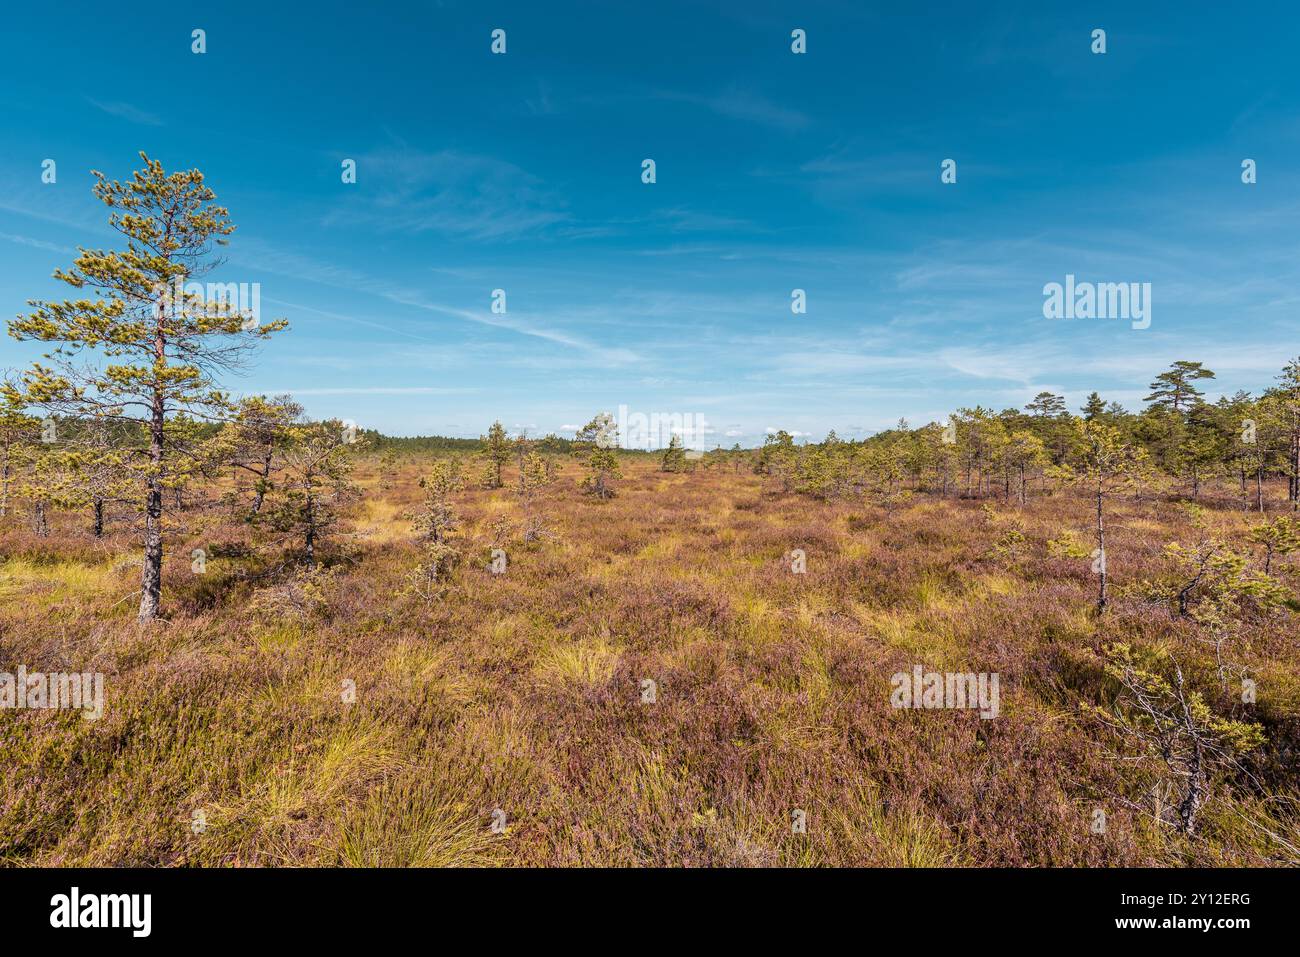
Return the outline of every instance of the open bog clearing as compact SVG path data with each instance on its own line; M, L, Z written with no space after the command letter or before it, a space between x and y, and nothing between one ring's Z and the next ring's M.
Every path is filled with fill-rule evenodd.
M573 459L554 455L548 477L524 498L511 462L498 489L463 480L445 490L447 555L434 576L421 530L432 457L358 451L353 478L363 494L338 506L338 521L306 567L298 541L274 541L217 491L192 490L167 522L162 621L138 623L138 535L115 513L96 540L82 511L53 511L47 536L11 515L0 534L0 669L102 674L103 715L10 704L0 716L0 862L48 865L1274 865L1300 861L1295 762L1300 691L1294 556L1273 557L1269 576L1285 594L1273 604L1243 592L1227 625L1208 620L1209 577L1179 614L1177 594L1192 576L1166 546L1213 538L1261 568L1264 552L1246 537L1265 518L1242 510L1226 482L1209 490L1198 513L1167 493L1130 489L1107 500L1109 604L1098 616L1089 499L1073 488L1031 487L1023 507L1014 495L838 496L788 491L748 453L709 455L680 472L662 472L658 457L627 455L607 500L589 494ZM1140 675L1173 676L1178 665L1211 754L1191 828L1181 826L1180 766L1151 756L1140 725L1179 705Z

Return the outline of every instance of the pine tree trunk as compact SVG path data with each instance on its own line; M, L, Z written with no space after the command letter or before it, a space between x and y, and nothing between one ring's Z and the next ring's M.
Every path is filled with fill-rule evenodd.
M45 503L39 500L35 502L33 522L35 534L39 537L43 538L48 536L49 532Z
M145 510L144 558L141 575L141 597L138 615L139 621L151 621L158 616L161 594L161 577L163 557L162 526L163 504L163 490L161 478L165 421L162 390L155 390L150 425L150 470L147 480ZM156 349L162 351L161 339Z
M1108 602L1107 595L1107 573L1105 549L1105 533L1103 511L1103 493L1099 484L1096 495L1096 513L1099 571L1099 589L1097 606L1099 614L1104 613Z
M268 449L263 458L263 469L259 481L255 483L254 492L254 500L251 511L254 515L258 514L263 506L266 486L269 481L273 452Z
M99 497L95 497L93 504L93 533L96 538L102 537L104 528L104 500Z
M1200 745L1197 743L1186 777L1186 792L1178 808L1179 822L1181 831L1189 835L1194 833L1198 815L1205 801L1206 778Z
M305 552L307 565L314 567L315 559L316 521L314 492L309 485L307 490L305 506L306 510Z
M1293 431L1291 454L1292 462L1290 488L1290 492L1293 509L1300 505L1300 431Z

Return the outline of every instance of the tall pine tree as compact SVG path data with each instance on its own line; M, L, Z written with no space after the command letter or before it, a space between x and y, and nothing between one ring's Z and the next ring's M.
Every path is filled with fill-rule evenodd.
M126 242L121 250L81 249L71 268L53 274L83 295L59 302L31 301L34 311L8 323L13 338L57 344L55 348L23 375L19 387L23 401L66 416L132 423L143 441L127 458L145 520L139 618L148 622L159 615L163 553L164 490L173 476L186 474L193 429L172 427L176 416L209 421L226 419L235 411L227 395L218 389L216 375L239 367L248 348L287 325L282 321L262 324L227 301L210 302L184 286L220 265L212 250L236 229L197 169L170 174L142 152L144 167L125 182L112 181L95 171L94 194L110 209L109 224Z

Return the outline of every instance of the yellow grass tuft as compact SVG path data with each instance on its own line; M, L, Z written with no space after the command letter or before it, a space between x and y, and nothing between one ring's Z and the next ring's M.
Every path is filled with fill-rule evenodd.
M607 684L612 677L618 661L618 653L602 638L590 638L572 642L556 641L539 653L534 671L539 683L548 687L576 686L585 689L597 689Z

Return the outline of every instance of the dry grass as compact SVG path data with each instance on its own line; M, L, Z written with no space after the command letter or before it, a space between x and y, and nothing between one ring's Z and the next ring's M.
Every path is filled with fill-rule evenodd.
M523 521L519 501L508 489L460 493L462 564L441 600L429 604L401 592L417 556L404 515L417 504L419 463L409 460L386 489L370 463L360 471L366 489L316 605L257 602L286 583L279 556L244 557L218 548L205 576L190 573L188 548L242 540L243 526L218 512L183 512L169 539L165 623L142 630L132 616L137 574L131 537L120 530L98 543L84 534L84 516L58 516L53 537L37 540L11 522L0 535L0 669L91 670L106 674L106 713L97 723L67 713L0 711L0 862L45 865L897 865L901 866L1295 864L1300 827L1294 790L1300 662L1293 614L1246 630L1244 654L1260 677L1258 713L1271 742L1243 777L1222 789L1198 838L1181 839L1113 802L1129 782L1076 712L1079 699L1096 700L1101 679L1089 651L1116 639L1175 648L1189 661L1206 654L1185 623L1123 596L1125 585L1163 573L1161 546L1187 532L1174 502L1120 502L1109 561L1120 598L1104 623L1091 616L1089 564L1049 557L1045 541L1086 526L1086 504L1057 494L985 519L977 502L917 499L892 511L778 495L748 473L662 474L631 461L612 501L600 504L581 494L571 465L539 502L552 536L526 545L513 535L506 575L488 572L494 520ZM1001 674L1002 715L989 722L970 712L893 710L888 677L913 667ZM1014 517L1028 541L1016 566L990 559L990 548ZM1250 517L1225 509L1211 512L1218 533L1240 541ZM805 550L808 573L791 574L787 552ZM1093 808L1108 809L1107 834L1090 832ZM791 829L793 810L806 812L806 834ZM656 702L642 702L642 680L655 681ZM1280 577L1294 589L1300 578L1285 562ZM507 815L504 834L490 827L497 808Z

